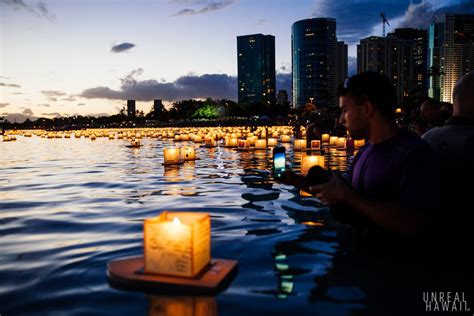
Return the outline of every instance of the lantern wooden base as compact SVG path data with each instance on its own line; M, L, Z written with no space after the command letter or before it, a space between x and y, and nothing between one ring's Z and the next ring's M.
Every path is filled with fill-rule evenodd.
M180 161L176 163L162 163L163 166L167 166L180 165L184 164L184 161Z
M118 289L128 290L145 291L158 293L177 294L213 294L225 289L236 274L238 270L237 261L224 259L211 259L211 264L195 278L179 277L154 274L144 274L143 269L144 264L142 256L114 260L108 263L107 272L108 279L111 286Z

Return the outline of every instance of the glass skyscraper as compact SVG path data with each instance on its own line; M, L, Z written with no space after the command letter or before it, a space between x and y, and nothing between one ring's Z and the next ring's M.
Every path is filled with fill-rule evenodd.
M238 102L242 104L253 104L257 103L270 104L275 104L275 37L271 35L253 34L254 35L237 36L238 72Z
M458 80L464 75L474 70L474 15L456 14L446 13L430 26L429 31L429 67L430 71L429 90L429 96L444 102L453 102L452 95L453 89Z
M325 107L336 106L336 47L337 43L336 32L336 20L331 18L314 18L297 21L292 26L292 61L293 107L303 106L310 101L319 107Z

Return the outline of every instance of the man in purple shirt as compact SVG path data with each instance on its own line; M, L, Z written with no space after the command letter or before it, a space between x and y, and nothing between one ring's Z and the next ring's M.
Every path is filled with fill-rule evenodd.
M440 204L439 196L440 184L439 167L437 157L429 145L416 135L400 131L395 120L396 99L392 84L387 77L371 72L364 72L347 79L344 85L339 90L341 114L340 123L344 125L353 139L365 139L369 142L359 152L355 158L349 174L348 182L335 174L328 182L310 187L310 192L330 205L347 206L336 208L341 218L364 218L370 231L374 232L374 238L379 233L403 237L418 237L430 230L434 214L439 210ZM345 216L352 212L357 216Z

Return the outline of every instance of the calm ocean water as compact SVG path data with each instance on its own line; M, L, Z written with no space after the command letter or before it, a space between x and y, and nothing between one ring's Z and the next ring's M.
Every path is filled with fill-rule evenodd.
M45 315L204 315L199 307L202 302L214 308L211 315L262 315L266 314L325 315L352 315L364 310L366 305L366 292L346 279L335 277L331 274L335 255L340 249L337 232L325 208L315 198L302 198L295 188L273 182L270 177L271 152L238 152L225 148L197 148L197 155L201 160L186 163L178 167L163 167L162 148L177 145L172 140L144 139L140 149L126 148L127 141L102 138L92 141L88 139L46 139L33 136L29 138L18 137L17 142L0 142L0 312L1 316L30 314ZM212 257L239 260L239 272L227 290L214 297L170 297L117 290L110 287L106 277L106 265L110 260L142 254L142 227L144 219L155 216L163 210L205 211L212 215ZM346 152L334 151L330 165L343 171L346 167ZM300 153L295 153L288 147L289 157L295 169L299 168Z

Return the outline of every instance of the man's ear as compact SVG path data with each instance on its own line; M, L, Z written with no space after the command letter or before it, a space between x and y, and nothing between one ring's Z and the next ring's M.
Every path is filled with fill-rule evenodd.
M366 117L366 118L370 118L374 113L375 109L374 104L369 100L365 100L364 103L364 113Z

